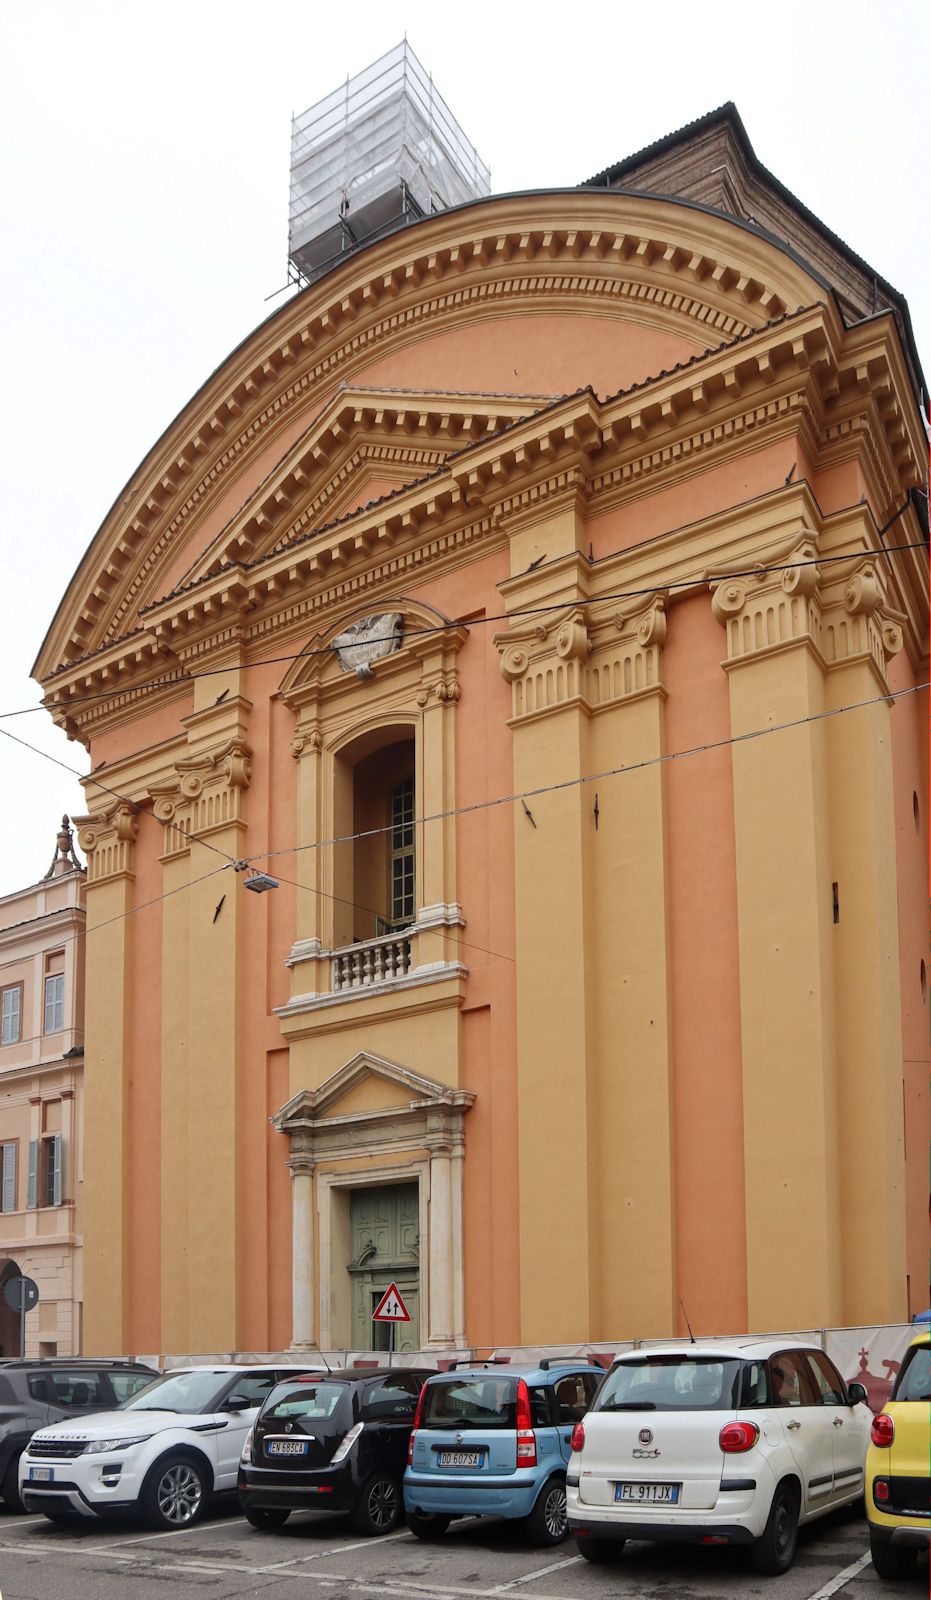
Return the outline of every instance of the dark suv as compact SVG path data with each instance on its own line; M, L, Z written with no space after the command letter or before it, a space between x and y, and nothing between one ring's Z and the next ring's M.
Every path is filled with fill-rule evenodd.
M8 1510L23 1511L18 1485L18 1459L33 1433L41 1427L96 1412L112 1410L159 1374L153 1369L137 1362L60 1358L0 1360L0 1494Z
M322 1375L318 1373L279 1384L270 1394L245 1442L238 1479L239 1496L245 1516L254 1527L265 1530L280 1528L293 1510L349 1510L355 1531L364 1535L385 1534L395 1527L404 1514L401 1485L407 1458L409 1437L422 1387L432 1371L426 1369L350 1368Z

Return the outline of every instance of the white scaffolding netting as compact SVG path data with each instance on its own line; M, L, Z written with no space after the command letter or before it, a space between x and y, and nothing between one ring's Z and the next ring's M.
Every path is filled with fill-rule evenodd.
M490 172L460 128L406 40L292 121L289 233L289 260L300 277L312 278L342 252L406 217L424 215L486 195L490 192Z

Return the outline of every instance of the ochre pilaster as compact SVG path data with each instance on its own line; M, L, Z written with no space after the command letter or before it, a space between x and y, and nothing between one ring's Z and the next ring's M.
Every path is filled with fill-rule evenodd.
M835 946L832 923L827 727L815 718L825 709L822 607L816 565L797 565L751 577L712 579L712 610L726 633L730 699L738 909L747 1237L748 1314L750 1330L841 1321L840 1180L836 1106ZM817 554L814 538L803 529L782 553L787 563L812 563ZM773 1272L774 1239L792 1239L792 1272ZM799 724L755 739L740 737L785 723Z
M162 1348L199 1351L224 1350L237 1343L239 1277L238 1210L241 1201L236 1182L243 992L242 919L249 911L241 877L223 869L223 858L236 859L243 853L251 756L247 734L250 702L227 687L219 703L206 705L181 720L187 735L186 753L176 758L172 772L151 789L156 817L163 823L163 917L162 1132Z
M644 1336L661 1333L674 1322L675 1298L666 878L662 768L656 761L663 752L662 650L666 634L665 597L659 594L637 614L602 613L579 603L497 635L503 677L511 684L515 788L520 792L563 782L567 787L533 796L515 814L522 1335L525 1340L600 1337L623 1325ZM556 1257L569 1280L554 1308L548 1265ZM585 782L595 773L628 764L640 770L603 782ZM573 1178L553 1202L552 1170L571 1170ZM520 585L509 581L508 599L521 606Z
M888 691L887 664L902 646L901 616L887 604L885 570L866 560L832 591L825 615L827 649L826 706L836 708L864 704L827 721L827 746L830 766L831 876L836 888L836 922L832 929L835 952L837 1037L837 1112L839 1132L843 1283L841 1318L845 1325L904 1321L907 1317L902 1040L897 875L891 721L899 710L878 696Z
M88 1026L85 1041L84 1116L84 1354L122 1353L127 1349L129 1300L127 1223L129 1212L127 1157L128 1085L131 1073L130 1030L134 887L134 852L140 821L133 807L121 801L104 811L78 819L79 842L88 866L85 1004Z

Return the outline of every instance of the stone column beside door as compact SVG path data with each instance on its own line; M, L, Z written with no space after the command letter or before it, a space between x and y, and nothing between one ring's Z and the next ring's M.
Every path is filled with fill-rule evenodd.
M289 1160L292 1182L292 1331L291 1350L314 1349L313 1198L313 1158L305 1152L294 1149Z

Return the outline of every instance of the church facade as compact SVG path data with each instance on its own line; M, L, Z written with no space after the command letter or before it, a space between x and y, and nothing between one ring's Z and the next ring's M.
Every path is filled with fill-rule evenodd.
M409 1305L406 1348L432 1350L670 1335L687 1314L696 1334L894 1321L921 1307L925 1266L928 1023L924 889L928 842L926 444L907 308L858 261L758 168L728 114L647 153L579 189L492 198L430 217L356 251L249 334L156 442L93 540L54 618L35 667L52 714L92 755L79 841L88 858L85 1116L85 1349L90 1353L373 1348L372 1307L393 1280ZM796 229L794 246L736 204L751 182Z

